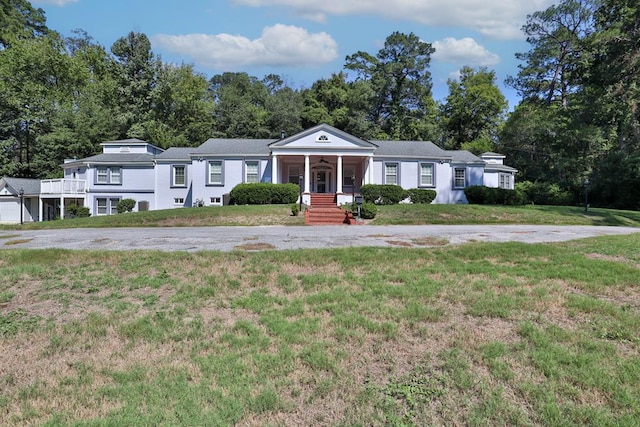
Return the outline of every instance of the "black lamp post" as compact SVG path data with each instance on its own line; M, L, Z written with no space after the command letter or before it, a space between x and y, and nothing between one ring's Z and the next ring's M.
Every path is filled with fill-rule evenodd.
M590 182L588 177L587 176L584 180L583 185L584 183L584 197L585 195L584 204L584 210L586 214L588 211L588 194L589 186Z
M303 176L301 175L299 175L299 192L300 190L299 199L299 209L301 213L302 211L302 205L303 187Z
M23 225L24 223L23 213L24 209L24 192L23 188L20 188L19 192L20 200L20 224Z

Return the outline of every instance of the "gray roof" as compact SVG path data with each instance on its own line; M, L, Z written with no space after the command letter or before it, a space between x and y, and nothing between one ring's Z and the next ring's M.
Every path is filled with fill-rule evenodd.
M497 164L487 163L485 165L485 171L489 171L508 172L512 172L514 173L518 171L518 170L512 167L501 164Z
M160 161L170 161L174 160L185 161L191 161L191 153L197 149L193 147L171 147L154 158Z
M233 156L270 156L270 150L269 145L276 140L270 139L212 139L208 140L198 147L192 150L191 154L195 156L200 155Z
M502 158L506 157L505 155L493 152L485 152L481 154L481 156L492 157L502 157Z
M401 157L410 158L439 158L447 159L451 158L451 155L431 142L427 141L396 141L381 140L377 141L370 141L379 147L375 151L375 156Z
M106 141L102 144L134 144L147 143L146 141L136 138L129 138L127 139L116 140L110 141Z
M445 150L451 156L452 162L457 163L464 163L485 165L487 164L482 159L468 151L464 150Z
M18 195L21 188L23 190L25 195L40 195L40 180L35 179L21 178L3 177L0 181L4 181L4 182L11 192Z
M64 167L75 166L79 164L93 163L112 164L150 163L152 163L154 158L153 155L146 153L103 153L97 155L66 163L63 165Z

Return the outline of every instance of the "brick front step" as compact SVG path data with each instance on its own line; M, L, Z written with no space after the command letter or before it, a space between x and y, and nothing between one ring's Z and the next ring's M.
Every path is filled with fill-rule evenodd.
M340 208L335 206L331 207L312 207L305 212L305 224L310 225L331 225L350 224L350 217Z

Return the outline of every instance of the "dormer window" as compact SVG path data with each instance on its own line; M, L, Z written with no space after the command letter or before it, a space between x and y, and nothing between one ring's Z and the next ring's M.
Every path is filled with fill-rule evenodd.
M316 140L317 143L329 143L330 141L328 136L326 135L320 135Z

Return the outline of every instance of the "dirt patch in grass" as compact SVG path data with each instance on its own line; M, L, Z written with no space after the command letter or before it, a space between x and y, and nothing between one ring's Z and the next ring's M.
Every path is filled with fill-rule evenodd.
M449 243L448 239L431 236L427 236L425 237L411 239L411 242L416 245L423 246L443 246Z
M21 239L9 240L5 242L5 245L9 246L12 245L17 245L25 243L27 243L33 240L34 239L28 239L24 238L26 239Z
M394 246L408 247L412 247L414 245L411 243L406 241L394 240L387 240L386 243L391 245Z
M277 248L273 245L269 243L253 243L249 244L236 245L233 249L239 249L249 251L257 251L264 250L273 249Z

